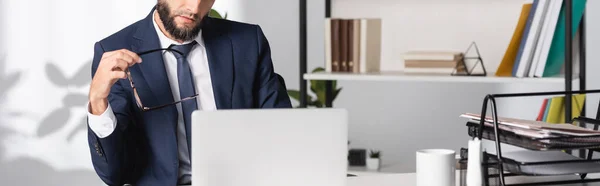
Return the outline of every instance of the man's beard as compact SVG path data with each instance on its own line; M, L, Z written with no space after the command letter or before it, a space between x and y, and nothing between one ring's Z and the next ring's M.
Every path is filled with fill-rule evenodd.
M172 15L170 7L163 1L159 0L157 4L156 9L163 24L166 31L173 37L177 40L184 41L189 41L195 39L199 33L202 27L203 18L201 21L197 15L193 15L193 19L196 21L196 25L190 29L186 27L182 28L178 28L175 19L176 15Z

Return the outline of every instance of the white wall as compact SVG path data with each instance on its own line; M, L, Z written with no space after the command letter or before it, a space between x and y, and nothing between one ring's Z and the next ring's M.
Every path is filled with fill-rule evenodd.
M1 44L6 46L0 52L7 55L5 61L0 61L0 127L0 179L3 185L102 185L93 169L90 158L85 119L85 107L89 86L93 43L146 16L155 2L146 0L114 0L92 1L68 0L32 0L28 1L16 0L3 0L0 9L1 14L0 31ZM16 81L8 80L13 77L17 77Z
M600 53L596 51L600 51L600 30L600 1L587 1L586 18L586 23L587 41L586 45L587 49L587 64L586 62L587 84L586 82L587 89L600 89L600 81L597 80L600 79L600 73L597 73L600 68ZM588 105L587 110L587 116L595 118L599 103L600 95L596 94L593 95L589 95L590 99L587 100L586 105Z
M587 89L600 89L600 81L596 81L600 78L600 74L597 73L597 69L600 69L600 63L597 61L600 60L600 53L596 52L600 50L600 34L595 34L600 32L600 13L598 10L600 10L600 1L588 1L586 20L587 28L587 44L586 42L587 50L587 64L586 70L588 82L586 83ZM586 105L588 105L586 112L588 117L596 117L597 112L598 110L600 95L594 94L589 96L590 99L586 100ZM600 153L595 153L594 158L600 157Z
M4 11L3 11L1 12L0 13L0 25L5 25L5 18L7 17ZM0 29L0 41L4 41L5 37L5 33L4 29ZM4 52L3 51L5 50L4 42L0 42L0 51ZM0 7L4 7L6 6L4 1L0 1ZM0 72L2 72L4 67L0 66ZM4 53L0 53L0 55L4 55L2 54Z

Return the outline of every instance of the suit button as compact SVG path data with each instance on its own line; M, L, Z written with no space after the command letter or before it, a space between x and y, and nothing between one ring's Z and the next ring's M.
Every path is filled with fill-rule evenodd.
M98 144L97 141L94 145L94 147L98 148Z

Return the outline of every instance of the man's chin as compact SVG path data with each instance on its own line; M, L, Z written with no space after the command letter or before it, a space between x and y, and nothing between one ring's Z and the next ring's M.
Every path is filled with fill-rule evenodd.
M177 26L177 30L181 32L187 32L185 33L190 32L194 29L193 28L192 26Z
M196 26L196 22L188 23L186 23L176 22L176 25L177 29L182 30L191 30Z

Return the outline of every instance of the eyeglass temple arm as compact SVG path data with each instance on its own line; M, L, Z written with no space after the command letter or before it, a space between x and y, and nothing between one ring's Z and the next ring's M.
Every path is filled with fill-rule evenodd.
M143 107L143 110L146 111L158 109L163 108L168 106L177 104L187 100L194 99L200 94L196 94L196 95L189 97L187 97L178 101L171 103L163 105L152 107Z
M183 53L177 50L169 48L161 48L157 49L154 49L150 50L137 53L138 57L139 56L147 54L158 51L162 51L163 50L175 52L181 55L183 55Z

